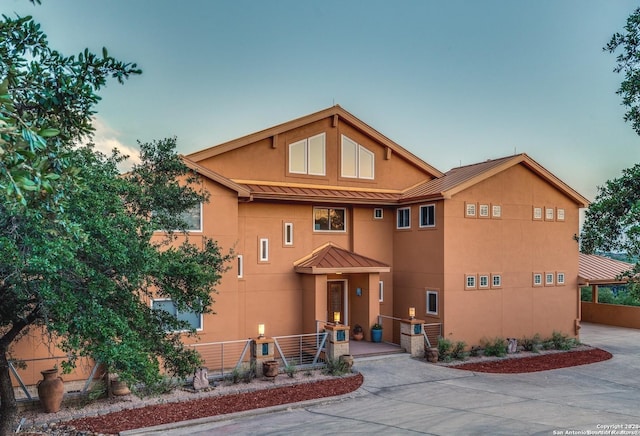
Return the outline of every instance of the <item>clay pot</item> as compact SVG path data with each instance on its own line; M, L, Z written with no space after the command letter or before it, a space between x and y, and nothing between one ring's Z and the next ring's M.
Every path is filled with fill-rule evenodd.
M122 396L130 394L131 392L127 385L124 381L116 380L112 380L111 383L111 391L114 396Z
M263 374L265 377L274 378L278 375L279 365L277 361L275 360L269 360L263 362Z
M353 355L347 354L349 355L342 355L339 357L340 361L342 361L344 362L346 366L348 371L351 371L352 366L353 368L354 360Z
M55 369L41 371L43 378L37 384L38 397L43 408L46 413L54 413L59 411L60 409L64 393L64 384L61 377L57 376L59 370Z
M438 348L434 347L430 348L427 348L426 353L426 360L432 363L437 363L439 358L439 352Z
M364 336L364 334L361 330L360 332L354 332L353 334L353 338L355 341L359 341L363 340Z

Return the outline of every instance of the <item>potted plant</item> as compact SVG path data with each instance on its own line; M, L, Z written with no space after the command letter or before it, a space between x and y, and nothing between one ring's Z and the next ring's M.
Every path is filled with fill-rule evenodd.
M376 323L372 326L371 331L371 336L372 342L381 342L382 340L382 325L378 323Z
M353 329L353 338L355 341L359 341L363 340L364 336L364 332L362 327L358 324L356 324Z

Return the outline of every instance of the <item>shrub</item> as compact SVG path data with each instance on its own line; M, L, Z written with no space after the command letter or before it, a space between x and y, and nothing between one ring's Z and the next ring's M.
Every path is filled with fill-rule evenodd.
M547 347L544 348L548 349L569 350L576 347L580 343L575 339L567 336L569 335L554 331L551 337L546 342Z
M489 356L494 356L501 357L507 355L507 341L503 338L497 337L492 340L484 339L481 342L484 348L484 355Z
M438 344L439 360L447 362L454 359L457 360L462 360L466 358L468 354L465 350L466 348L466 343L462 341L459 341L454 344L448 339L440 337L438 340Z
M460 341L456 342L451 351L451 357L456 360L464 360L468 355L469 354L465 351L466 347L466 343L463 341Z
M542 342L540 335L536 333L533 337L529 338L530 337L525 337L520 339L520 343L523 347L524 351L534 352L538 352Z
M326 362L326 366L323 372L330 375L335 376L345 375L348 371L348 366L346 362L342 360L338 359L328 359Z

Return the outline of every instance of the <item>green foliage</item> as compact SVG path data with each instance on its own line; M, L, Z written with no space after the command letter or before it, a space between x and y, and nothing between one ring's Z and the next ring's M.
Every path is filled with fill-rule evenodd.
M640 108L638 107L640 95L640 8L637 8L628 18L623 33L616 32L612 37L607 45L602 49L611 53L618 53L616 60L617 64L614 70L617 73L624 73L624 78L617 92L622 98L622 104L629 109L625 114L624 120L631 123L636 133L640 134Z
M374 330L382 330L383 328L381 324L377 323L373 324L373 325L371 329Z
M348 366L346 362L338 358L334 359L327 359L325 368L324 368L323 372L330 375L335 376L340 376L348 373Z
M503 338L497 337L493 339L482 339L481 343L484 349L484 356L494 356L501 357L507 355L507 341Z
M536 333L533 337L524 337L518 341L525 351L537 353L542 344L542 340L539 334Z
M590 302L592 302L592 291L591 287L581 287L580 289L581 297L581 301Z
M438 345L437 345L439 354L438 357L438 360L448 362L452 360L463 360L469 355L466 351L466 343L462 341L458 341L454 343L448 339L440 337L438 339Z
M182 385L181 379L167 376L163 376L158 378L152 383L135 384L131 389L134 394L140 397L149 397L158 396L170 393Z
M549 339L545 341L544 347L545 349L568 350L574 348L580 344L575 338L571 338L566 334L560 332L554 331Z

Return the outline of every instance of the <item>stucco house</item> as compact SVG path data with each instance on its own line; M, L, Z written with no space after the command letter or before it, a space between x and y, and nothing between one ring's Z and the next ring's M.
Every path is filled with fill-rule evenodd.
M184 162L201 176L202 188L210 192L210 202L193 212L190 240L206 236L216 239L221 247L234 250L236 260L219 285L213 315L183 314L199 330L202 343L257 336L257 324L264 324L267 336L315 332L319 325L332 320L336 311L344 324L363 326L368 340L370 327L382 315L387 319L407 317L410 306L416 309L415 317L442 326L442 336L474 346L483 338L550 335L554 330L576 336L580 317L578 258L579 209L587 206L589 201L524 153L441 172L337 105L240 138L184 156ZM384 330L384 339L397 341L398 327L391 322ZM150 305L172 310L171 301L150 301Z

